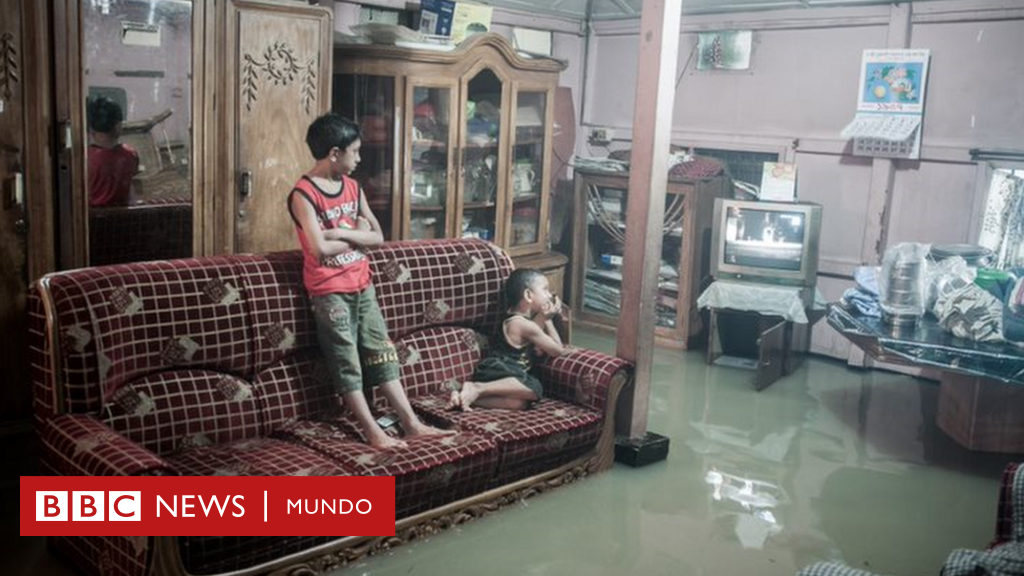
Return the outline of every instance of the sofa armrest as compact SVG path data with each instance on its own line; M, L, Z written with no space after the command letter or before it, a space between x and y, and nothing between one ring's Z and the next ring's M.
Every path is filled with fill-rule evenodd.
M989 546L989 549L1008 542L1018 542L1024 540L1024 511L1019 511L1015 509L1024 504L1024 487L1022 483L1023 477L1018 481L1018 472L1020 468L1020 463L1010 463L1004 469L1000 484L997 513L995 538Z
M142 475L176 475L173 466L156 454L119 434L94 417L83 414L66 414L44 421L39 432L43 447L43 458L56 474L65 475L119 476Z
M819 562L802 569L797 576L877 576L876 574L862 570L849 567L839 562L827 561L829 562Z
M581 405L601 412L605 410L611 385L616 376L621 373L631 373L633 364L625 360L592 350L575 349L557 358L547 358L537 364L536 369L547 394L557 399Z

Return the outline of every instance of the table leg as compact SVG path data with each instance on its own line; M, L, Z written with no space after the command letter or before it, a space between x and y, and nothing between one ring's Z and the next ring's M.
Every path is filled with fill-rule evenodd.
M717 310L713 308L709 308L709 329L706 353L706 363L710 365L714 364L715 360L721 355L721 350L718 331Z

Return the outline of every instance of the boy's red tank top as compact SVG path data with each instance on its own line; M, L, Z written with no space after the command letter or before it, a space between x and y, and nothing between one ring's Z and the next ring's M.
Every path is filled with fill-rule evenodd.
M352 293L361 291L371 284L371 275L367 258L360 250L355 249L330 257L318 260L310 246L299 223L292 214L303 253L303 278L308 293L311 297L335 293ZM360 206L360 192L358 183L354 179L343 176L341 192L332 195L322 190L308 176L303 176L296 184L289 196L288 207L291 214L292 194L301 194L314 206L322 230L342 227L352 229L356 228L358 214Z

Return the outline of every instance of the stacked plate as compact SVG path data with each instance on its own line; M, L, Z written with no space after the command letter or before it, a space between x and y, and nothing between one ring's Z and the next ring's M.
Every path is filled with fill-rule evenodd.
M911 327L915 325L924 308L922 284L924 269L924 261L902 261L894 264L889 271L888 284L882 300L883 321L893 326Z

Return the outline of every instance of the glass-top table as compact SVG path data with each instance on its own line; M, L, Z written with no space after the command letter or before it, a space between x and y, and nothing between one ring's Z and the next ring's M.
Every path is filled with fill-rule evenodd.
M866 317L847 310L833 302L828 307L827 320L830 325L876 360L889 363L918 366L927 366L962 374L993 379L1016 384L1024 384L1024 347L1006 343L995 344L977 342L956 337L944 329L930 316L923 317L912 330L897 332L877 318Z
M1024 348L1009 344L982 343L958 338L943 329L933 318L925 317L911 330L895 331L879 319L861 316L833 303L828 306L827 319L829 324L875 360L892 364L935 368L941 371L936 425L965 448L972 450L1018 454L1024 453L1024 385Z

